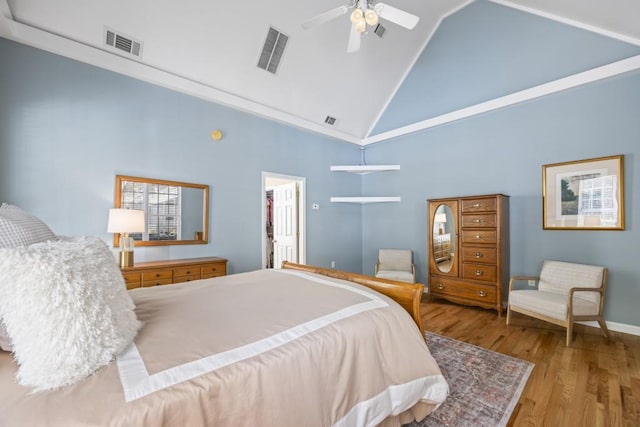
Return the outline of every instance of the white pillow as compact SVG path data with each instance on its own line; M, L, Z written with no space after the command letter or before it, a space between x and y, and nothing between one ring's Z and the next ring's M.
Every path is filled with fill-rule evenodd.
M3 322L1 317L0 319L0 349L6 351L12 351L12 348L11 341L6 330L6 328Z
M38 391L56 388L78 382L110 362L132 342L140 326L134 312L134 307L115 259L105 242L95 237L82 237L66 241L49 241L28 246L0 249L0 313L12 343L14 357L18 363L17 382Z
M49 240L56 240L57 238L51 229L42 221L33 215L14 205L3 203L0 207L0 248L34 244Z

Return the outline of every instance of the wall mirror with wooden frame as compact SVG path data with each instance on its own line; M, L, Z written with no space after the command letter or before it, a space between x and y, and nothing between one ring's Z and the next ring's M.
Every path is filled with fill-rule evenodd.
M197 244L208 244L209 194L209 185L118 175L116 177L114 208L144 210L146 229L144 233L129 233L134 240L134 246L151 246ZM119 246L120 236L117 232L114 236L114 246Z

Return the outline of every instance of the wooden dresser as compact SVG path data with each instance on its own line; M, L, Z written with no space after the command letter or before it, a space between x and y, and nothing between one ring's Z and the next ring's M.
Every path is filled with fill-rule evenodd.
M128 289L171 284L226 275L226 268L227 260L223 258L215 257L182 259L159 261L143 262L137 263L133 266L129 267L122 267L121 271L126 283Z
M502 290L506 289L509 278L509 197L501 194L428 200L429 218L429 275L428 298L436 297L459 303L495 309L500 316L502 312ZM442 253L442 239L440 233L444 226L445 234L450 234L450 256L448 260Z

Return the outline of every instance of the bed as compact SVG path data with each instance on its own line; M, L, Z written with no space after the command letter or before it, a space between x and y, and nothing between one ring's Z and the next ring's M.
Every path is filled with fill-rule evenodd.
M397 426L426 416L446 399L448 386L425 343L419 308L422 286L298 264L284 263L282 269L256 271L174 285L137 289L130 292L137 317L144 325L131 345L112 362L82 381L60 389L34 393L15 382L17 366L10 353L0 351L0 426L295 426Z

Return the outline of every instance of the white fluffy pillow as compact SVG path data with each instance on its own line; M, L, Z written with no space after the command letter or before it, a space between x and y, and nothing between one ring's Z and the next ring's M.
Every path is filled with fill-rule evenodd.
M12 351L12 347L10 338L9 337L1 317L0 318L0 349L6 351Z
M141 325L134 314L134 307L114 257L104 241L94 237L81 237L66 241L49 241L28 246L0 249L0 313L12 342L14 356L19 365L17 383L31 387L36 391L56 388L78 382L108 363L131 343Z
M14 205L3 203L0 207L0 248L7 247L12 247L37 243L49 240L58 240L53 232L42 220Z

